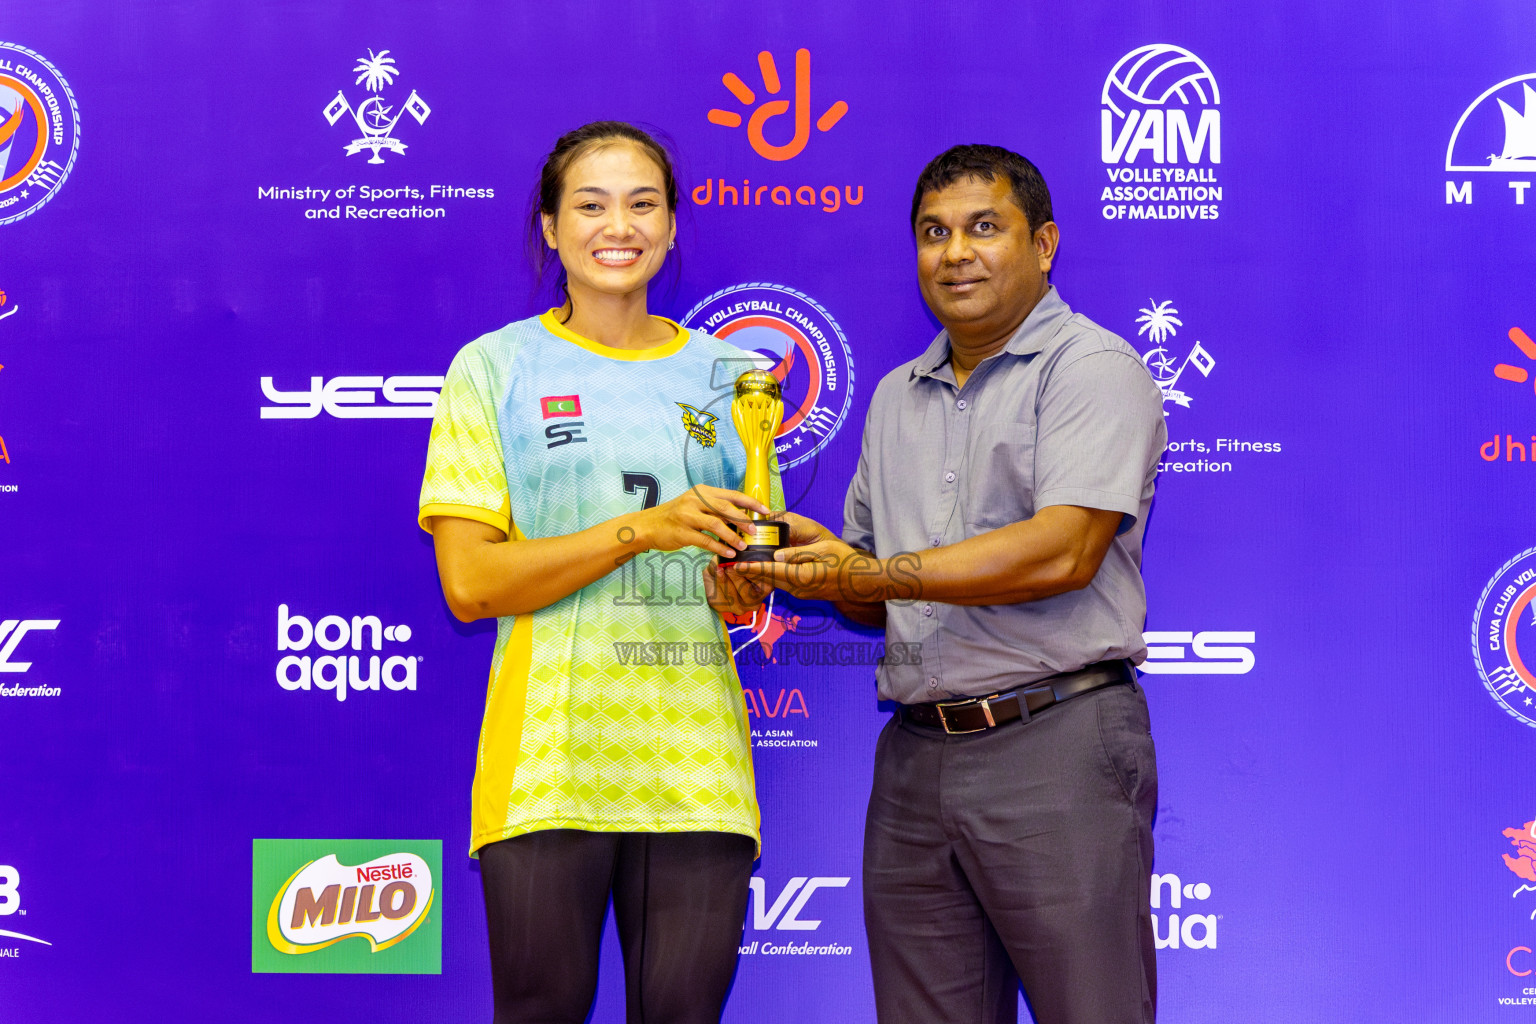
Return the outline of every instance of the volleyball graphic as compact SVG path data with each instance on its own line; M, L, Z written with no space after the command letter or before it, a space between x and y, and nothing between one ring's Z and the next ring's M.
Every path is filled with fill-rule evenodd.
M1190 51L1172 44L1150 44L1135 49L1120 59L1111 70L1105 82L1101 102L1121 118L1132 105L1161 106L1176 98L1181 105L1219 105L1219 88L1208 66Z

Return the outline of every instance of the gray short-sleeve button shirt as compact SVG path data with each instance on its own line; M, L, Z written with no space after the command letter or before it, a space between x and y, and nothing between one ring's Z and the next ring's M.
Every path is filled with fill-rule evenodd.
M881 697L907 703L990 693L1108 659L1144 660L1145 595L1140 573L1141 545L1158 463L1167 441L1161 394L1135 351L1125 341L1071 310L1052 287L998 354L982 362L959 389L950 365L948 335L942 332L920 357L891 371L878 385L866 419L860 462L845 503L844 541L884 558L955 542L1032 517L1040 507L1065 504L1122 512L1122 528L1089 587L1030 603L971 607L921 601L887 602L886 643L919 644L921 664L881 664L879 671Z

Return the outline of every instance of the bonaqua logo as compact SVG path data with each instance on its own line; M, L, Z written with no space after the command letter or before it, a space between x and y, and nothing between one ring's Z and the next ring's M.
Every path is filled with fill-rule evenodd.
M1101 190L1102 214L1106 219L1216 220L1224 193L1215 173L1222 160L1220 90L1210 68L1191 51L1171 44L1151 44L1135 49L1120 59L1106 76L1101 95L1101 156L1110 184Z
M1184 913L1152 914L1154 941L1157 949L1216 949L1218 941L1218 925L1219 915L1207 913L1191 913L1184 909L1185 901L1203 902L1211 898L1213 888L1206 882L1184 883L1176 873L1151 875L1150 906L1155 911L1164 910L1183 910Z
M789 161L803 153L812 136L812 83L810 50L803 48L796 50L791 98L759 98L759 94L742 77L731 71L721 78L725 87L744 108L754 108L746 119L746 136L752 150L760 156L777 164ZM821 185L781 181L754 185L751 178L742 178L739 187L734 178L710 177L690 192L694 202L699 206L764 207L809 207L832 213L864 202L863 184ZM784 87L775 58L769 50L758 53L761 88L766 97L778 97ZM825 108L813 121L817 132L830 132L850 110L847 102L839 99ZM743 126L743 113L716 107L707 111L707 121L732 130ZM788 117L791 133L787 140L776 142L768 140L768 122L781 116ZM782 121L771 128L776 137L783 139Z
M289 691L317 689L333 691L338 702L346 700L348 691L379 691L382 687L391 691L416 690L420 657L404 655L347 655L341 651L383 650L384 642L407 643L413 634L408 624L385 626L376 615L354 616L326 615L313 622L305 616L290 613L288 605L281 604L277 614L277 651L307 651L316 646L332 655L287 654L278 661L274 675L282 688Z
M0 225L16 221L38 210L57 193L71 173L79 147L80 117L73 92L58 71L40 54L17 44L0 42Z

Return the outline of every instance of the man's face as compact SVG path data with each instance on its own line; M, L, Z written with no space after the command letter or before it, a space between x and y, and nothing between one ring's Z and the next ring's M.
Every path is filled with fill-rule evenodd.
M958 179L944 189L923 195L915 224L920 288L927 304L946 329L974 340L987 340L1019 324L1049 288L1048 277L1058 240L1056 224L1048 222L1032 233L1024 213L1014 202L1010 182L1001 174L990 182L975 177Z

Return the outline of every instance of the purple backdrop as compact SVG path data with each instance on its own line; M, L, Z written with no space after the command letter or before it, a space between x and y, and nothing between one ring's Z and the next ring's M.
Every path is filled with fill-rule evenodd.
M722 290L753 284L793 294L827 345L798 451L822 446L785 473L802 512L836 523L873 384L936 332L916 290L906 212L925 160L954 142L998 142L1031 156L1051 183L1064 246L1054 279L1070 304L1134 343L1163 387L1171 442L1147 539L1149 690L1163 786L1156 832L1162 1019L1171 1022L1497 1020L1536 990L1536 793L1511 778L1532 748L1531 513L1536 467L1536 305L1530 284L1536 154L1536 11L1509 0L1407 10L1391 3L1157 4L787 4L756 14L709 4L200 4L59 0L6 11L0 39L0 622L0 1017L8 1021L485 1019L490 992L477 867L466 856L468 795L492 629L451 619L414 513L435 379L466 340L537 310L521 243L538 160L560 131L599 117L644 121L675 139L685 188L680 272L652 306L680 319ZM873 1020L859 897L860 832L878 710L871 668L858 644L875 639L786 601L771 632L741 658L754 713L765 852L727 1021ZM252 973L254 839L440 840L441 974ZM279 606L298 616L374 616L393 629L381 653L414 659L414 690L287 690L277 680ZM594 1020L622 1019L612 944ZM374 89L354 67L385 50L395 63ZM789 886L814 889L791 918L773 908ZM778 96L790 106L758 127L751 113ZM808 88L809 122L796 131L794 102Z

